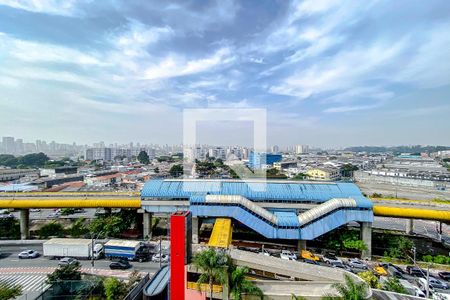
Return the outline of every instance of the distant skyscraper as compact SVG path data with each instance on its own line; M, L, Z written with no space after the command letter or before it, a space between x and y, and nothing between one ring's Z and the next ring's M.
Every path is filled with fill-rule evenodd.
M309 146L307 145L297 145L296 148L296 154L301 154L308 153L309 151Z
M3 149L5 154L15 154L15 146L14 137L3 137L2 140Z
M279 146L277 145L273 145L275 146L272 146L271 152L274 153L279 153Z

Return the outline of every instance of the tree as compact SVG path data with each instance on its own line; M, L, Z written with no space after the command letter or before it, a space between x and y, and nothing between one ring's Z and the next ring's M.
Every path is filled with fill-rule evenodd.
M358 170L358 167L353 165L349 163L348 164L344 164L341 168L341 173L343 177L350 177L352 176L354 171Z
M348 275L344 274L345 283L336 283L332 285L337 291L340 299L345 300L362 300L366 299L368 289L367 288L366 283L358 283ZM323 298L326 299L336 299L336 295L329 295Z
M229 288L229 292L233 297L234 300L241 300L243 294L256 295L263 299L263 294L260 288L259 288L251 281L245 277L249 274L249 270L247 267L243 267L237 266L239 267L232 266L230 274L228 281Z
M63 225L54 221L50 222L50 223L43 225L39 231L39 234L40 238L47 238L50 236L54 236L63 237L65 233L65 231Z
M0 237L7 238L15 239L19 239L20 237L20 227L19 222L17 219L8 217L9 218L0 218Z
M394 277L391 277L385 281L383 285L383 289L389 291L403 294L407 294L407 292L405 288L400 282L398 278Z
M127 287L125 283L114 277L109 277L104 280L103 284L104 288L104 292L107 300L122 299L126 296L127 292Z
M58 268L52 273L47 275L47 279L46 282L49 283L64 281L81 280L81 264L78 262L70 264L66 265L65 265Z
M229 267L230 263L230 257L223 252L218 251L212 248L209 248L205 250L196 254L193 260L193 264L202 272L196 284L202 284L207 283L209 286L210 300L212 300L213 288L213 283L224 284L227 279L227 271Z
M146 165L150 163L150 160L148 155L147 152L142 150L138 155L137 158L139 162Z
M89 230L84 224L86 219L82 217L80 218L78 218L70 228L68 231L71 236L77 238L86 234L90 231Z
M364 272L358 273L358 276L361 278L372 288L380 289L381 287L381 285L377 277L370 271L366 271Z
M3 282L0 282L0 300L5 300L14 299L18 297L22 294L22 287L18 285L14 285L12 286L7 284Z
M295 175L292 179L297 180L303 180L308 178L308 175L304 173L299 173Z
M410 252L414 244L410 239L402 236L387 236L387 240L384 242L386 242L388 246L388 250L384 253L385 256L393 258L399 258L407 256L410 256Z
M178 177L183 174L183 166L180 164L175 164L177 165L173 165L169 171L170 175L173 177Z

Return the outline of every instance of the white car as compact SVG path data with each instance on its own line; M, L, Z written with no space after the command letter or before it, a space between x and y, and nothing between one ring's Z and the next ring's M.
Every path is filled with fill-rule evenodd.
M79 263L77 259L69 257L65 257L61 259L60 260L58 264L59 266L63 266L75 264Z
M21 259L29 259L36 258L40 256L39 252L38 252L34 250L26 250L24 251L23 251L18 254L18 258Z
M31 212L40 212L41 210L42 209L34 208L29 210Z
M47 218L56 219L60 217L60 213L56 211L57 212L54 212L48 215Z
M269 252L267 250L263 249L264 250L260 250L262 251L258 253L261 255L268 256L271 256Z
M281 259L290 260L297 260L297 256L293 253L290 251L286 250L282 250L281 255L280 253L280 257Z
M367 263L366 265L363 261L356 259L349 259L347 263L351 268L364 269L368 269Z
M158 252L157 254L153 255L152 260L151 258L152 262L159 262L161 261L163 263L167 263L169 259L169 256L165 254L160 255Z
M341 259L337 258L334 254L328 253L324 255L322 259L323 259L324 262L328 264L337 263L343 263Z

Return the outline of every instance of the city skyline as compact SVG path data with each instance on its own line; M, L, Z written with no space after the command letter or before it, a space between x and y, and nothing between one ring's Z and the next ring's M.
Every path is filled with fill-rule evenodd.
M420 1L388 3L381 2L299 1L229 1L153 3L149 2L118 1L110 2L0 1L0 54L3 58L0 73L0 127L4 136L20 136L29 141L38 135L43 139L69 143L74 140L84 144L102 139L110 141L149 140L159 144L177 144L182 142L182 113L184 108L267 108L268 145L305 143L322 147L339 147L358 145L450 144L449 127L450 64L448 58L450 42L450 4L446 1L433 1L433 5ZM253 128L222 124L203 128L206 142L220 136L224 144L242 144L239 136L251 135Z

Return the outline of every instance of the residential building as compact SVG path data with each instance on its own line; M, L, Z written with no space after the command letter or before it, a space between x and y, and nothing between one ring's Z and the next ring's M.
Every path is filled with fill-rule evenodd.
M340 173L338 169L325 167L316 167L318 168L313 168L306 171L306 173L309 179L314 180L319 180L332 181L340 179Z

